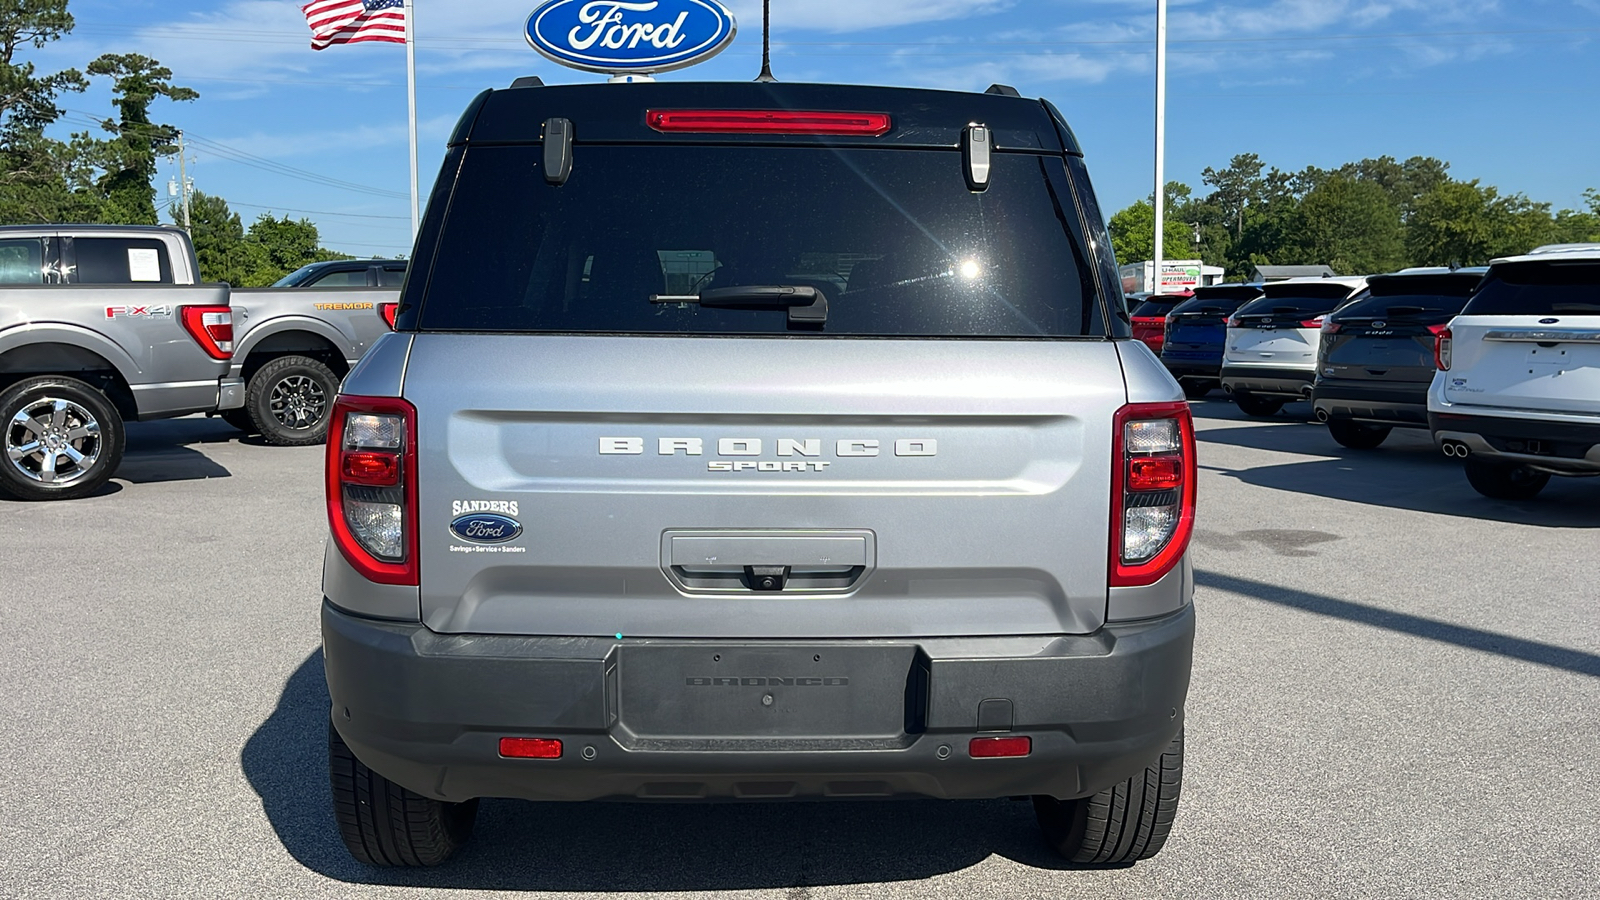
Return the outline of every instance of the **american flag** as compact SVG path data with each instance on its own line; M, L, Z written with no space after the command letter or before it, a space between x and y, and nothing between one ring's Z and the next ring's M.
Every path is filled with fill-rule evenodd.
M314 0L301 8L313 33L311 46L315 50L322 50L335 44L375 41L405 43L405 0Z

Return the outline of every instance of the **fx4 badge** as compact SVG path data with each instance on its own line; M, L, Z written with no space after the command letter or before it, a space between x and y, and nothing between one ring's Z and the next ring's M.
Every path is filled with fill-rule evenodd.
M105 308L106 319L129 318L171 318L173 309L169 306L114 306Z

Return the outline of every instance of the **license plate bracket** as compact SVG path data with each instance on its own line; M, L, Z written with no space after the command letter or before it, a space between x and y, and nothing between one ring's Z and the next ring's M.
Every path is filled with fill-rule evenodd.
M617 650L617 725L635 737L679 740L895 738L905 734L907 692L914 687L917 646L885 643L841 644L695 644L650 642L624 645Z

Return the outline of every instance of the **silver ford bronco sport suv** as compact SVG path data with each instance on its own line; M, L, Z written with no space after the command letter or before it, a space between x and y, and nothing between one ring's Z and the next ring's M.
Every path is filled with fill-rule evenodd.
M438 865L468 838L479 798L654 801L920 797L971 799L1031 796L1049 843L1079 864L1118 864L1154 856L1166 842L1178 804L1194 623L1188 547L1195 507L1195 437L1181 389L1129 328L1105 227L1075 138L1053 106L998 86L983 94L824 85L656 83L533 87L484 92L460 120L427 211L396 323L342 384L328 441L327 493L331 528L322 609L334 812L349 852L370 865Z

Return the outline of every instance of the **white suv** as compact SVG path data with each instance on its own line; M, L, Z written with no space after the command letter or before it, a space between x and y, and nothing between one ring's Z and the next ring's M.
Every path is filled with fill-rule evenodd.
M1251 416L1272 416L1287 402L1309 399L1314 385L1323 318L1365 292L1365 277L1343 278L1296 278L1264 285L1264 296L1243 306L1229 319L1221 377L1223 389L1234 398L1240 409Z
M1437 373L1429 390L1429 426L1446 456L1462 459L1469 482L1483 495L1501 499L1528 499L1540 493L1552 475L1600 475L1600 245L1571 245L1543 248L1527 255L1495 261L1478 291L1437 340Z

